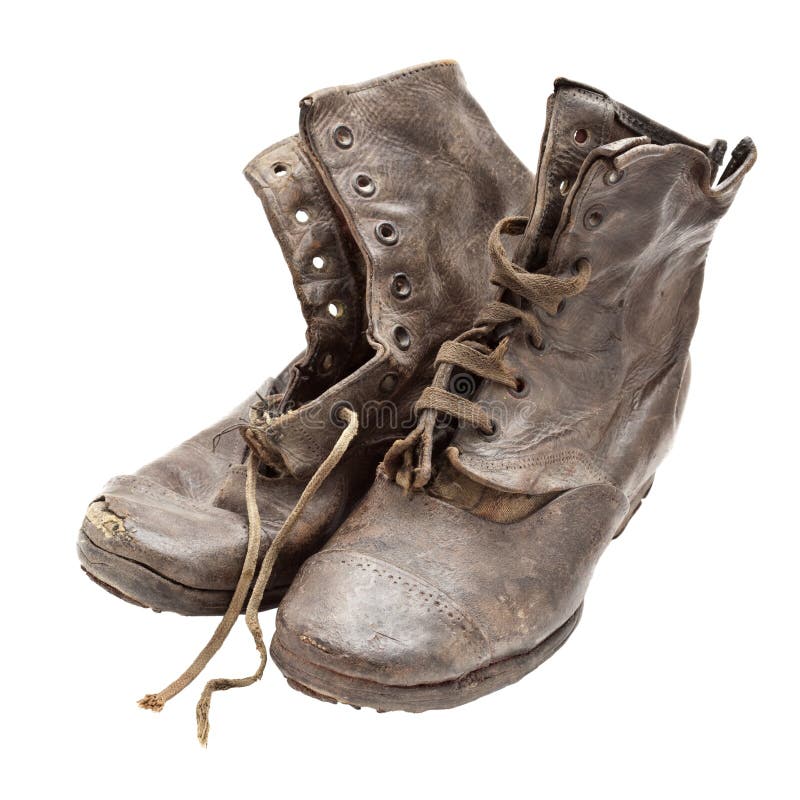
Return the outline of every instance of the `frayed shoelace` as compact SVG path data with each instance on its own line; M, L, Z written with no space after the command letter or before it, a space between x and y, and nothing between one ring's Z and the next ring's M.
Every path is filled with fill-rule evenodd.
M507 255L500 235L518 236L524 233L529 220L524 217L508 217L499 221L489 237L489 252L493 267L491 281L509 294L511 302L496 299L484 307L472 329L461 335L458 339L444 343L437 354L435 375L431 385L424 390L415 406L419 419L417 426L407 437L394 443L387 453L384 464L398 464L394 479L407 490L423 488L431 478L434 434L437 415L441 414L470 425L488 435L494 432L495 425L490 415L478 404L448 390L455 366L479 378L492 381L513 389L518 388L520 379L503 363L509 340L504 336L494 349L485 344L490 334L500 326L511 323L523 326L533 346L540 349L543 345L542 326L536 314L512 303L521 300L554 315L564 300L583 291L591 276L591 266L587 259L579 259L575 264L573 277L563 278L536 272L528 272L514 263Z
M201 744L206 747L210 728L209 721L210 702L214 692L251 685L262 677L267 662L267 652L258 615L263 596L277 560L296 522L321 485L341 460L358 431L358 414L348 407L342 407L338 413L346 425L330 453L315 472L269 547L256 576L256 568L261 538L261 520L256 497L256 490L259 460L252 447L248 455L246 474L246 504L248 516L248 544L241 572L230 604L209 641L191 664L178 678L157 694L146 694L138 703L141 707L160 712L166 703L194 681L221 647L241 613L248 592L252 589L245 613L245 620L259 654L259 663L255 672L248 676L234 679L217 678L206 683L196 707L197 735Z

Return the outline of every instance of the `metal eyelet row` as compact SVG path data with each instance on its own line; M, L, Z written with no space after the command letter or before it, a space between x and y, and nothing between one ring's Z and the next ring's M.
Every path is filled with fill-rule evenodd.
M344 303L338 299L332 299L327 304L326 309L328 316L332 319L340 319L344 317L346 309ZM272 165L272 172L275 178L282 180L290 176L292 171L291 165L279 160ZM333 367L335 359L332 353L328 352L321 355L319 362L320 373L329 373ZM307 208L300 206L295 211L294 216L297 223L301 225L307 225L311 219L311 214ZM318 253L311 258L310 265L315 274L326 268L326 258ZM348 140L347 133L343 130L337 134L336 141L343 147L349 147L352 142L352 134L350 134L350 144L346 144Z
M377 223L374 229L375 238L381 244L388 247L396 245L400 239L400 233L397 226L391 221L384 220ZM390 287L391 294L398 300L404 300L411 296L412 288L411 280L407 274L401 272L392 276ZM362 172L354 175L351 182L353 190L362 197L372 197L377 191L376 183L370 175ZM351 127L340 123L332 130L332 137L335 145L340 149L347 150L355 144L355 137ZM411 347L411 334L403 325L396 325L391 332L396 344L400 350L405 351ZM388 393L394 390L398 381L397 375L389 372L381 381L380 387L383 392Z

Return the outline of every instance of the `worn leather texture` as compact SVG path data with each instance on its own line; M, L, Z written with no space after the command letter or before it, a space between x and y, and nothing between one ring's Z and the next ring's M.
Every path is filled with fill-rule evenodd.
M334 410L345 402L358 413L363 426L356 447L387 446L412 419L413 402L432 374L432 361L441 342L466 327L492 291L485 278L490 268L484 242L496 219L512 209L525 210L532 178L504 144L466 88L460 71L454 62L436 62L355 86L331 88L308 96L301 104L302 160L284 159L290 170L315 168L350 236L365 287L362 331L371 356L354 370L351 352L365 352L348 320L355 311L339 293L341 286L328 284L312 291L311 281L325 281L324 270L316 274L306 266L315 256L336 259L325 239L314 232L316 217L324 228L329 209L309 194L308 200L292 196L309 213L311 229L303 238L296 271L306 293L320 292L307 306L310 349L287 390L283 410L290 412L271 418L264 431L247 439L271 463L278 455L292 476L308 478L332 448L341 432ZM329 357L334 365L348 359L347 376L310 398L300 383L313 379L324 389L313 366ZM282 187L286 177L267 170L263 199L269 204L287 190ZM374 425L374 405L391 401L391 419ZM396 275L406 276L407 294L399 297L394 289ZM331 324L327 308L330 303L342 305L342 316Z
M141 605L188 614L216 614L224 612L241 569L247 542L244 464L250 444L265 456L256 494L262 525L262 555L341 432L334 410L344 401L359 413L362 429L344 458L304 510L277 562L265 603L269 606L285 590L302 561L325 541L369 486L386 445L412 420L412 404L432 373L434 354L443 340L458 333L490 295L485 240L497 217L525 210L533 177L504 144L466 88L457 64L439 61L362 84L320 91L302 100L300 133L261 152L245 169L284 253L307 325L307 349L283 373L221 421L135 474L113 479L89 509L80 533L79 552L83 568L107 589ZM261 396L276 402L268 424L243 439L234 431L213 442L218 434L245 419Z
M407 494L392 480L397 466L387 462L372 489L323 550L306 564L279 608L274 648L285 674L297 683L312 675L311 692L352 703L413 710L458 704L500 684L474 688L490 664L517 680L534 662L522 661L577 615L598 557L639 504L675 433L688 385L690 343L696 323L706 254L717 222L727 210L757 154L748 139L738 147L720 180L713 183L725 148L721 141L704 148L587 87L561 80L549 102L532 214L516 256L522 269L569 277L581 258L592 264L588 285L553 315L531 307L541 322L545 347L535 347L520 325L506 332L495 343L518 380L515 390L484 380L472 398L496 423L489 436L465 424L440 448L432 485ZM447 499L470 494L469 484L487 490L478 512Z

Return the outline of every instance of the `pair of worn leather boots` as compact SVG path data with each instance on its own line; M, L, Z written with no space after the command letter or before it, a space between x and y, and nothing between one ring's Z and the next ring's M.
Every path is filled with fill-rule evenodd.
M226 418L133 475L113 479L87 510L78 545L86 574L116 595L143 606L186 614L223 615L211 640L188 670L166 689L139 702L156 710L200 674L244 608L261 658L253 675L209 681L198 705L199 736L206 741L211 693L258 680L267 658L257 611L280 603L270 653L292 686L318 698L386 710L418 711L460 705L517 680L550 656L574 630L594 565L646 496L680 419L689 383L689 347L696 322L706 254L714 229L757 156L749 138L737 145L723 170L724 142L703 146L581 84L559 79L550 98L536 179L510 151L467 91L457 64L439 61L362 84L320 91L301 101L300 133L262 152L245 169L282 247L308 326L306 351Z

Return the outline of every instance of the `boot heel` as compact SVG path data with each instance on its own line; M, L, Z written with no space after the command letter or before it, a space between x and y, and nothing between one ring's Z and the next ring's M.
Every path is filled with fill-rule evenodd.
M648 495L653 484L654 480L654 475L648 479L634 496L631 501L631 509L613 538L616 539L621 535L634 515L639 509L643 501Z

